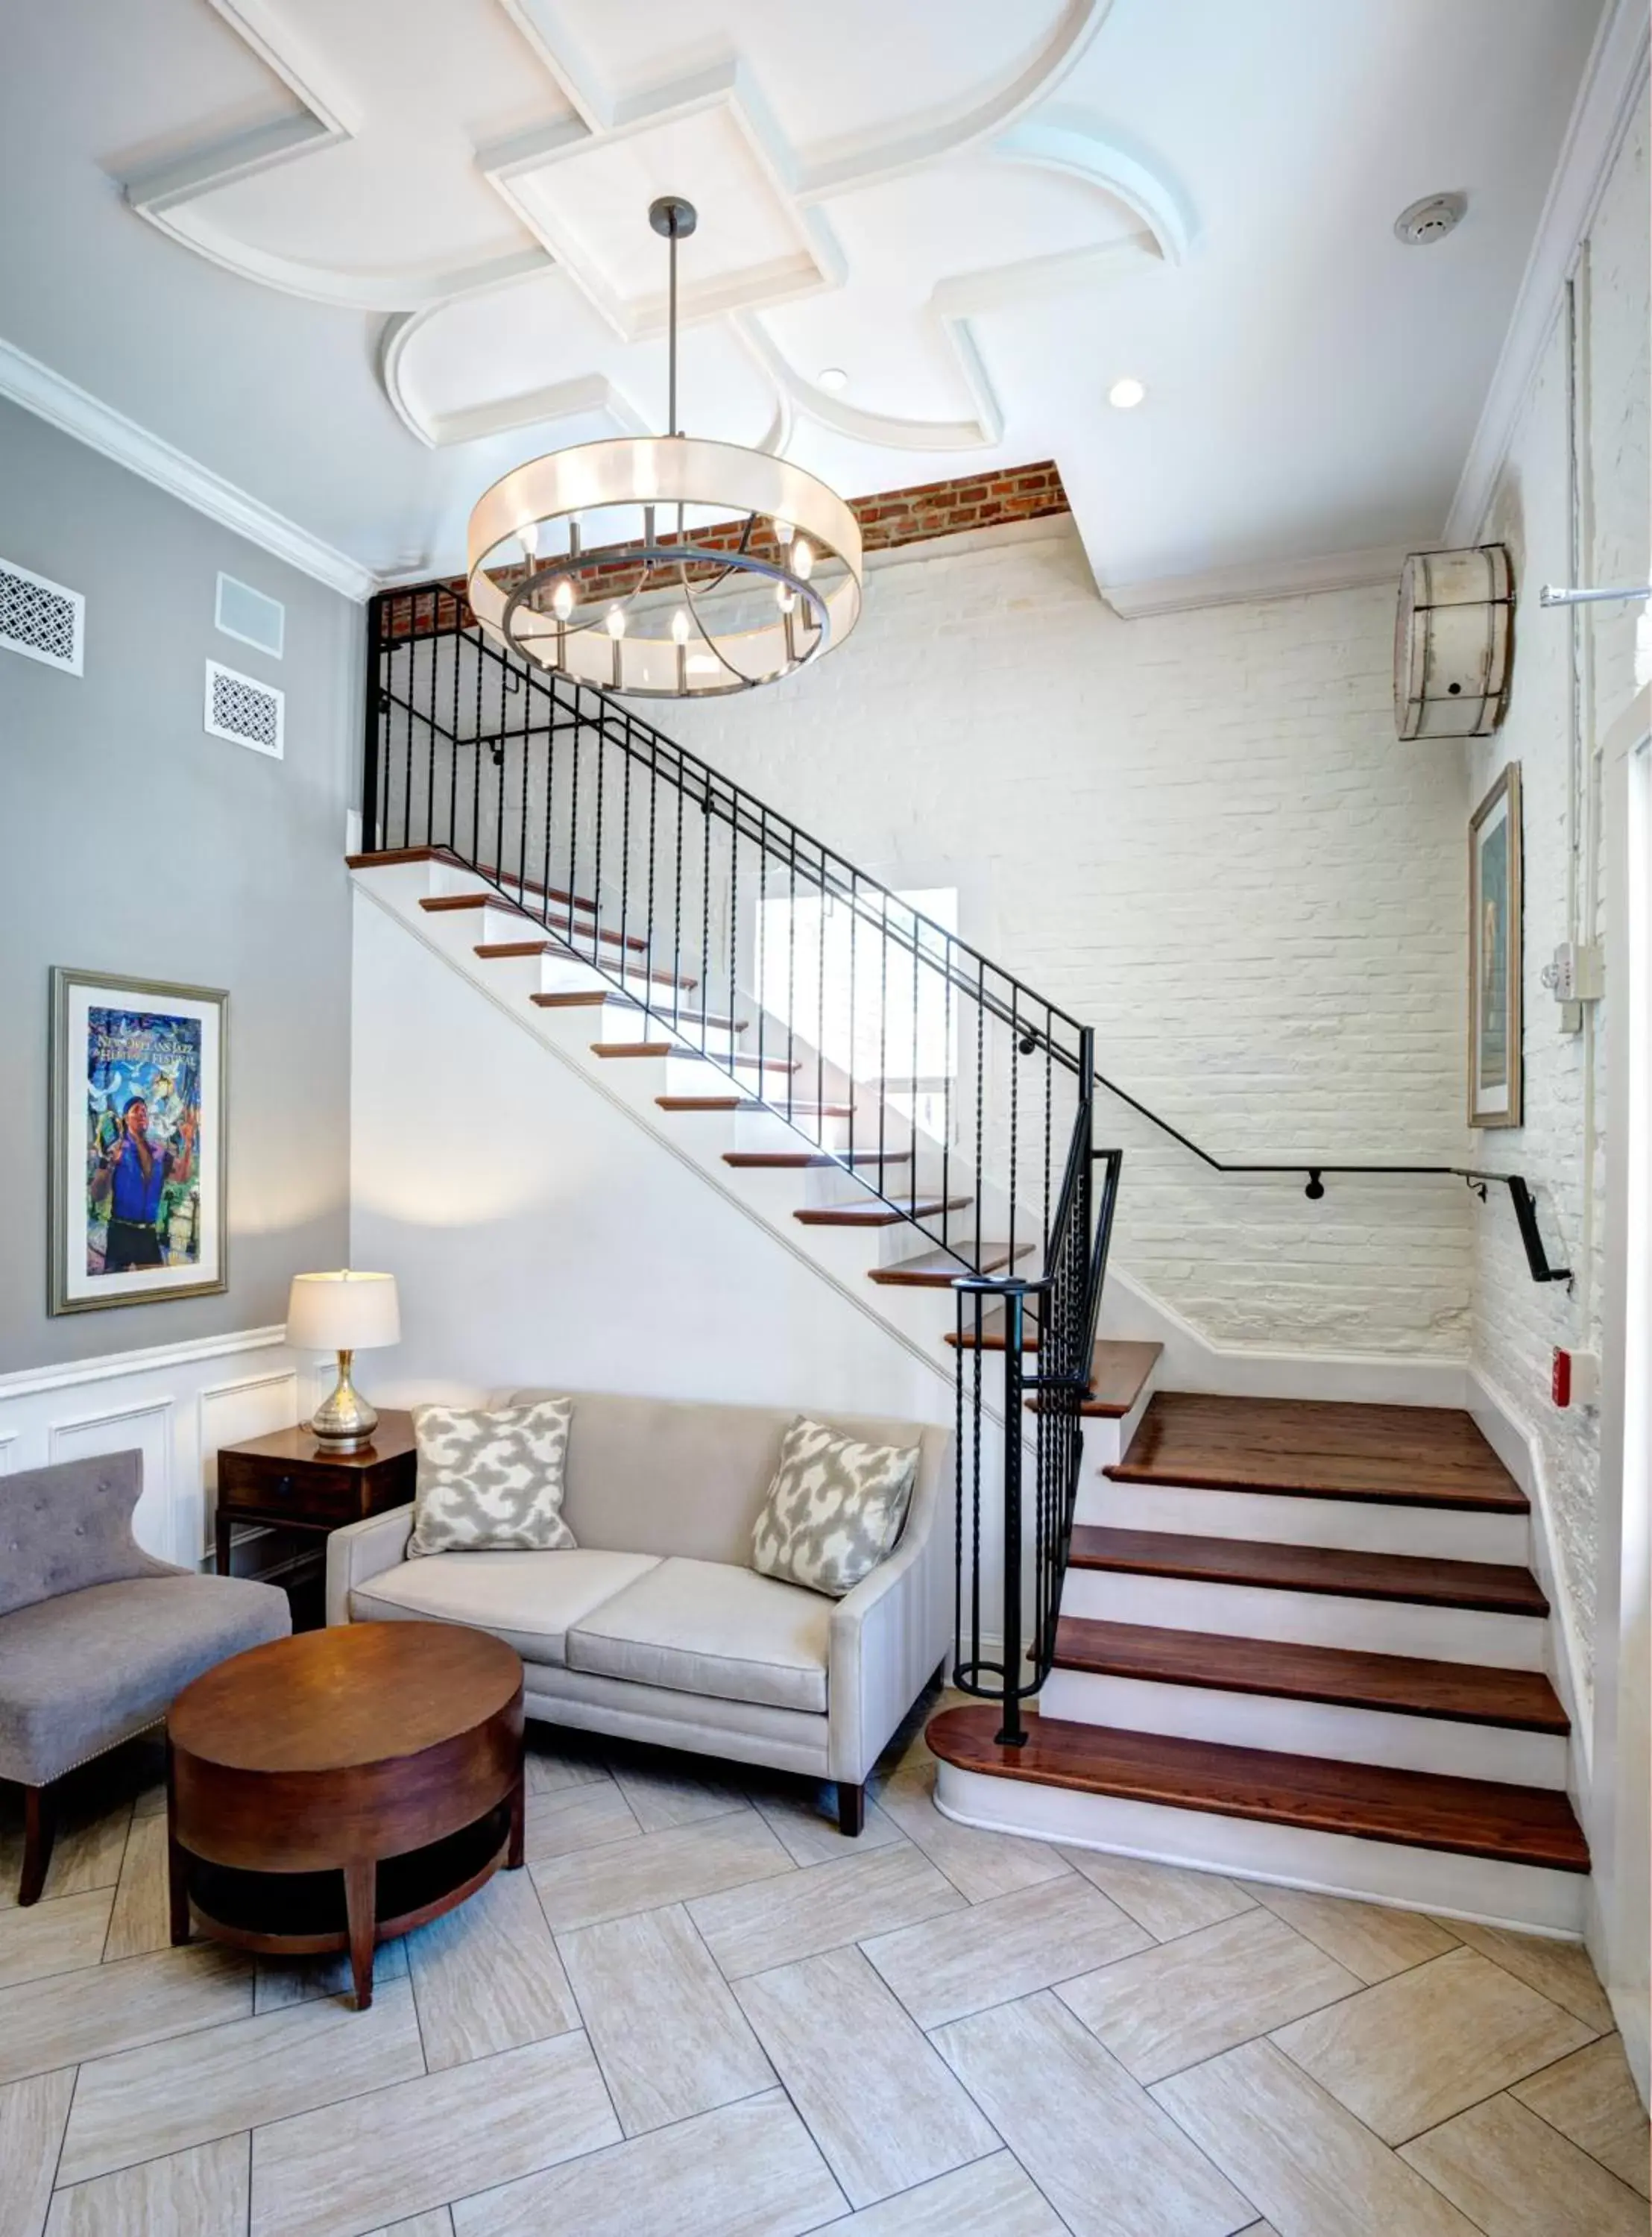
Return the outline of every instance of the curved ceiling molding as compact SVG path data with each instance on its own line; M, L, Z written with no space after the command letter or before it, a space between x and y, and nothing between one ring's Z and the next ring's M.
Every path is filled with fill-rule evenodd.
M935 286L927 307L951 346L957 370L974 407L974 417L961 420L918 420L870 411L810 383L794 370L755 315L732 321L743 340L800 412L840 434L876 446L904 451L958 452L996 446L1004 439L1004 419L970 322L977 315L1162 267L1165 261L1155 235L1145 231L1135 236L943 280Z
M879 182L970 149L1006 130L1056 88L1087 50L1109 11L1113 0L1068 0L1056 26L1039 52L1003 84L949 110L901 125L893 131L864 135L800 158L797 189L800 200L813 201Z
M339 268L240 238L211 198L218 189L359 136L362 118L278 0L209 0L301 105L298 113L211 144L126 185L132 208L198 254L261 284L325 302L389 314L379 349L379 378L394 411L420 444L439 449L560 419L606 417L616 432L642 432L642 419L612 379L569 348L547 383L469 405L451 393L441 409L420 399L414 346L429 322L450 306L558 270L572 280L623 344L651 335L664 320L659 261L617 220L631 187L663 166L704 173L708 201L739 194L747 224L707 236L713 255L685 294L684 317L726 321L773 386L774 413L760 447L783 454L800 414L852 441L901 452L977 452L1002 442L1005 420L971 322L979 315L1182 259L1193 227L1175 189L1077 111L1033 115L1086 52L1109 13L1112 0L1066 0L1037 50L944 109L801 150L789 145L741 57L729 54L627 98L615 95L579 47L562 0L493 0L543 70L554 119L471 152L471 162L535 245L422 268ZM821 389L794 369L760 320L764 307L845 286L849 274L821 203L971 151L1083 179L1131 213L1143 230L1124 239L939 279L912 312L913 346L923 354L923 333L944 336L970 414L934 420L872 410Z
M1075 112L1053 110L1036 116L1024 117L991 142L991 153L997 157L1059 172L1085 181L1128 207L1150 231L1162 260L1174 265L1184 261L1196 236L1193 212L1180 192L1161 172L1120 148L1100 127Z
M794 410L842 435L883 448L909 451L962 451L991 445L1002 439L1003 416L968 334L966 356L960 351L960 364L978 414L974 419L958 421L919 421L870 411L826 392L797 373L755 316L736 315L730 323L753 356L775 382L777 389Z

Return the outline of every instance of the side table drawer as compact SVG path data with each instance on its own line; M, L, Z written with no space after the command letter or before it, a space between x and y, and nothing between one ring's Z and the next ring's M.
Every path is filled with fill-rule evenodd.
M330 1468L296 1462L272 1464L264 1461L253 1464L226 1452L220 1458L219 1503L227 1510L253 1509L273 1514L289 1508L296 1517L310 1521L342 1523L358 1519L369 1507L369 1487Z

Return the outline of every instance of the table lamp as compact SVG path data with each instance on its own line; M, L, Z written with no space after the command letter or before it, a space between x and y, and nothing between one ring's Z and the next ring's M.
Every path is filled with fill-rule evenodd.
M394 1345L401 1337L397 1287L392 1275L343 1270L299 1275L292 1280L286 1323L286 1341L297 1349L336 1351L339 1376L337 1386L313 1415L309 1426L318 1440L334 1453L352 1452L369 1445L378 1411L353 1388L350 1376L355 1350Z

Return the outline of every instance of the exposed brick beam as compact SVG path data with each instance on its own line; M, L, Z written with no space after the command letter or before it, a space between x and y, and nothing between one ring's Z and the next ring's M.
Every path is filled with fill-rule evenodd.
M1068 513L1070 508L1055 463L1044 462L877 493L850 500L867 553L883 551L971 531ZM455 627L472 623L462 577L397 595L406 604L392 603L384 617L386 636L423 635ZM645 572L629 555L636 546L621 544L604 554L586 553L581 572L588 581L595 577L607 596L624 597L640 586ZM732 551L739 546L745 524L734 520L694 531L692 541L701 546ZM748 548L770 561L780 557L766 522L752 531ZM710 576L715 569L711 563L690 570L690 576ZM662 545L678 542L675 535L661 534ZM511 571L501 571L500 580L510 581Z

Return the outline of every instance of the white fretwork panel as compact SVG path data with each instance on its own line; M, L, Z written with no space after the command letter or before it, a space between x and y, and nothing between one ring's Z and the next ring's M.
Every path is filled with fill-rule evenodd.
M80 594L8 560L0 560L0 647L78 676L83 672L84 599Z
M284 748L284 693L280 690L208 659L205 665L204 728L208 734L276 758L282 757Z

